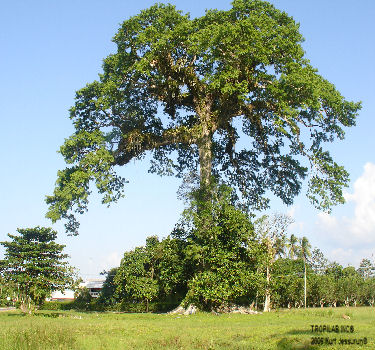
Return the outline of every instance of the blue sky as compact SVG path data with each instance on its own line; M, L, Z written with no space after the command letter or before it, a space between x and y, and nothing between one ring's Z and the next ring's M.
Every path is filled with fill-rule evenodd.
M97 78L101 70L102 59L116 49L111 41L121 22L155 3L147 0L129 1L110 0L104 1L20 1L14 2L2 2L0 14L0 65L1 75L0 94L1 108L0 113L2 134L0 140L1 163L0 182L0 241L6 240L6 233L15 233L17 227L52 226L44 217L47 209L44 200L45 195L52 193L57 170L64 167L64 162L56 151L73 130L67 111L74 102L75 91ZM336 208L330 216L320 213L312 207L302 193L291 207L283 207L277 199L272 201L272 211L289 212L297 222L290 228L294 234L307 236L314 246L318 246L331 258L345 265L349 263L357 264L362 257L370 258L375 252L375 146L374 130L375 94L375 53L374 36L375 1L369 0L354 1L344 0L316 1L276 0L271 2L277 7L285 11L301 24L301 31L306 40L304 44L306 55L322 76L332 82L347 99L364 102L356 127L347 131L346 139L329 147L337 161L345 166L351 175L351 186L347 190L347 204ZM161 178L147 173L147 161L128 164L120 172L130 181L125 190L126 197L108 209L93 198L88 213L81 217L81 234L77 237L67 237L61 223L53 226L59 233L59 240L66 245L72 264L79 268L83 277L93 277L103 270L118 264L123 252L143 243L147 235L167 236L176 222L184 205L175 196L181 180L168 177ZM202 0L198 2L169 1L185 12L190 12L192 17L203 15L206 8L229 9L230 1Z

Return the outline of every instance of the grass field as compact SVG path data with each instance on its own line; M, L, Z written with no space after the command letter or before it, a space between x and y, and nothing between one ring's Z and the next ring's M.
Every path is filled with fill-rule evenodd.
M80 313L71 311L61 312L40 311L33 316L24 316L18 311L6 311L0 313L0 349L89 349L256 349L375 349L375 308L333 308L298 310L280 310L268 314L250 315L227 314L218 316L204 313L188 316L153 314ZM349 333L323 332L312 333L310 325L320 325L339 326L339 331L343 325ZM340 339L362 339L367 338L367 345L338 345ZM314 336L319 343L320 338L336 339L336 345L310 345ZM343 319L342 314L350 315L350 319ZM354 326L354 332L350 334L350 326Z

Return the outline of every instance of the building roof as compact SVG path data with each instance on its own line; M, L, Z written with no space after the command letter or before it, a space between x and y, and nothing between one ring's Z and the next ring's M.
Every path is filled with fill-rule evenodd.
M81 287L85 287L89 289L102 289L103 285L103 284L105 280L93 279L91 279L81 283L80 286Z

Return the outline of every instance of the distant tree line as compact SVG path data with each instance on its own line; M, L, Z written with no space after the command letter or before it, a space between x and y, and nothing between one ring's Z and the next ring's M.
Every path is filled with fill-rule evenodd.
M375 300L375 268L369 259L363 259L357 270L352 266L344 267L335 262L329 262L318 248L312 249L306 237L299 238L294 235L288 235L288 226L292 221L290 217L279 214L264 216L256 220L233 204L231 188L220 186L213 189L214 196L211 201L203 200L199 190L191 194L189 207L185 210L179 223L167 238L160 240L155 236L147 237L145 245L124 253L120 266L105 272L106 278L102 292L98 302L108 306L120 303L144 303L144 311L148 311L150 302L160 302L185 305L193 304L204 310L218 309L224 305L236 304L247 305L266 311L275 308L373 305Z
M130 311L167 311L178 305L186 307L191 303L203 310L219 310L231 305L244 305L267 312L274 308L375 305L375 267L369 259L363 259L358 269L352 266L344 267L336 262L330 262L318 248L313 249L306 237L298 237L289 233L289 226L293 221L289 216L281 214L265 215L257 219L242 208L228 186L211 184L211 198L207 201L206 192L199 189L184 193L187 206L171 234L162 240L155 236L147 237L145 245L124 253L120 266L105 272L106 278L99 298L95 302L87 291L82 290L75 302L65 307L98 310L117 308ZM12 241L0 243L6 247L5 259L0 261L0 296L3 306L16 299L24 312L31 312L41 306L48 295L54 290L62 290L74 284L72 269L65 262L67 255L62 253L64 246L55 243L56 232L48 228L18 229L19 236L9 235Z

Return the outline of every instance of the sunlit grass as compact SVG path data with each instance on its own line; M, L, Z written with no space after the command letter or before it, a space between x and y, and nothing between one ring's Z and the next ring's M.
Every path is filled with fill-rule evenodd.
M324 309L292 310L281 310L267 314L249 315L228 314L219 316L204 313L188 316L152 314L81 313L70 311L55 312L41 311L33 316L24 316L18 311L0 313L0 349L131 349L337 349L343 346L311 346L311 336L320 336L332 338L360 338L367 337L369 343L365 346L345 346L351 349L364 348L375 349L375 310L371 308L326 308ZM315 324L320 325L354 325L354 333L348 334L313 334L310 327ZM349 320L341 318L343 314L350 316Z

